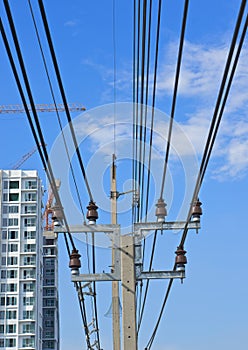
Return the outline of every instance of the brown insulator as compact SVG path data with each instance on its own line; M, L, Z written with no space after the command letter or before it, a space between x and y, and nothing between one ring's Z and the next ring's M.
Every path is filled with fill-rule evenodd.
M73 249L71 254L70 255L69 267L74 270L75 269L79 269L81 267L81 263L80 259L81 255L79 254L77 249Z
M199 200L198 198L198 200L194 202L194 204L192 208L192 221L200 221L200 217L202 214L202 210L201 206L202 204Z
M187 264L187 259L185 255L186 253L186 251L184 250L182 245L179 245L175 253L176 254L176 258L175 261L176 265L183 265Z
M88 210L86 216L89 221L89 223L95 223L98 218L98 211L97 213L98 206L94 203L96 202L90 201L88 206L87 207Z
M157 217L157 221L160 222L164 222L167 215L166 205L163 199L161 198L159 199L158 200L158 201L156 205L157 206L155 214Z

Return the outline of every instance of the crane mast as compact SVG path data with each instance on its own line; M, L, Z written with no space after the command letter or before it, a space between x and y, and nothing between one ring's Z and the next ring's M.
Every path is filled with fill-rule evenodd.
M36 104L35 106L37 111L40 112L56 112L56 111L60 112L64 112L65 108L64 104ZM20 113L25 113L25 110L23 105L16 104L12 104L10 105L0 105L0 114L11 114L16 113L16 114ZM72 112L81 111L85 111L86 109L82 104L72 103L71 103L67 105L68 109ZM31 106L28 106L29 110L31 110Z

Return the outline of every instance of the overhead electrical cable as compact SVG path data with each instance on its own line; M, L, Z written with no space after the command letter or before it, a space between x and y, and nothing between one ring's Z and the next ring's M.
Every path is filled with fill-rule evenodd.
M183 50L185 33L187 19L189 0L185 0L185 1L182 26L181 30L180 39L179 49L177 63L175 78L174 84L174 88L172 104L171 110L169 127L167 140L167 144L165 156L163 173L162 178L161 190L160 195L160 199L163 199L164 188L166 175L169 156L171 143L172 131L176 104L179 81L181 66Z
M235 58L233 60L233 56L244 13L246 1L242 1L231 44L227 60L225 67L221 84L217 99L216 105L205 148L197 180L193 197L193 201L195 198L196 200L199 193L211 154L223 114L232 83L242 48L246 34L247 30L248 22L248 14L246 18ZM170 279L167 289L158 318L151 337L147 344L145 349L148 350L151 348L157 332L168 298L174 280ZM191 217L192 207L192 202L191 205L185 227L180 244L183 246L185 242L188 230L189 215ZM230 73L230 66L233 61L232 68ZM226 89L225 88L227 77L228 81ZM174 271L176 267L174 264Z
M140 205L138 209L138 221L142 221L143 196L142 180L142 169L144 160L142 158L142 154L143 146L142 148L143 136L143 131L144 127L143 125L144 103L144 95L145 89L144 85L145 81L145 77L146 45L146 29L147 7L147 0L144 0L143 5L143 11L142 30L142 34L141 57L141 76L140 99L140 105L139 132L139 159L138 164L139 162L138 179L138 183L140 191Z
M149 5L148 29L147 55L146 66L145 91L145 102L144 125L143 148L142 161L142 181L141 188L142 198L144 197L145 177L145 166L146 152L147 130L148 109L149 89L149 82L150 64L151 38L152 16L152 0L150 0ZM141 311L142 295L143 287L143 281L141 281L140 284L140 290L138 310L137 314L139 318L140 317ZM144 263L144 257L146 241L146 239L144 236L143 242L143 246L142 263ZM143 204L141 207L141 215L142 219L144 217L145 221L147 221L147 211L143 217Z
M157 79L157 75L159 51L159 42L160 36L161 18L162 4L162 0L160 0L158 5L157 20L156 36L155 55L154 71L153 86L152 100L151 123L150 129L149 150L148 160L147 173L147 186L146 197L145 218L148 214L149 203L150 187L150 182L152 153L153 137L153 132L155 112L156 95ZM147 297L149 285L149 279L146 282L145 292L142 305L141 310L139 314L138 327L138 331L139 331L141 324ZM156 250L155 249L157 234L156 230L153 238L152 251ZM144 260L145 250L145 240L144 238L143 247L143 253L142 255ZM150 266L152 266L153 254L150 259Z
M140 27L141 7L140 0L138 0L137 10L137 12L135 8L135 12L137 13L137 18L135 31L136 33L137 39L137 41L135 37L136 45L136 60L135 64L136 68L136 74L135 81L136 85L135 96L135 116L134 120L135 124L135 136L134 134L135 142L135 156L134 167L135 165L134 173L135 193L137 194L138 200L137 207L135 207L135 213L134 222L138 222L140 204L139 193L140 189L136 186L138 186L138 146L139 132L138 134L139 128L138 116L139 110L139 85L140 79L139 75L140 67ZM135 2L135 6L136 8L136 4Z
M47 39L56 75L60 91L65 108L65 110L71 133L74 145L79 163L85 183L88 193L91 202L94 202L92 194L87 177L85 169L83 163L79 147L77 142L73 124L68 107L65 92L62 81L55 52L49 27L45 10L42 0L38 0L40 10ZM94 293L95 318L98 323L97 311L96 306L96 294ZM100 349L100 341L98 324L97 325L97 338L99 347Z
M132 121L133 125L132 136L132 175L133 183L132 188L133 192L132 213L132 224L134 223L135 219L136 212L136 208L134 200L135 194L137 190L136 181L136 162L135 158L136 148L136 114L135 116L136 110L136 95L135 91L136 83L136 0L133 0L133 62L132 69L133 77L132 75L133 82L132 80L133 108L133 112Z
M78 200L82 215L83 215L84 221L85 223L85 216L83 206L78 187L75 174L70 158L69 151L65 137L61 120L57 106L55 95L53 89L51 80L48 69L44 52L42 46L40 37L33 10L32 5L30 0L28 0L30 11L34 26L37 39L41 54L44 67L48 82L52 98L55 108L58 122L61 132L62 137L70 168Z
M45 10L42 0L38 0L40 10L47 39L55 71L60 91L63 102L64 103L65 111L69 125L70 130L75 149L79 163L80 167L85 182L86 188L91 202L94 202L92 194L88 181L86 173L78 144L75 133L73 123L68 106L64 88L62 81L58 64L54 48L50 31Z
M146 68L145 89L145 100L144 105L145 103L144 123L143 144L142 165L142 176L141 174L142 182L141 187L142 199L144 195L145 177L145 170L146 154L147 132L148 107L149 93L149 82L150 62L151 36L152 14L152 0L150 0L149 9L148 28L148 32L147 53ZM146 210L143 216L143 206L142 204L141 212L141 216L145 218L146 221L147 219L147 212Z
M240 40L234 60L233 59L233 55L235 49L239 28L236 27L235 33L229 54L223 77L222 84L219 93L213 118L210 129L211 133L208 135L207 144L208 147L205 150L203 158L198 175L195 188L193 195L185 227L183 233L181 243L183 245L186 239L187 234L188 230L188 225L194 203L197 199L210 158L217 135L220 124L223 114L226 103L230 90L237 66L239 58L247 31L248 21L248 14L247 16L244 25ZM229 73L230 67L232 59L233 63L230 75ZM228 77L228 82L226 88L225 87L226 81ZM242 18L240 18L240 23L241 25Z
M1 25L2 29L3 37L6 49L11 65L17 84L22 100L25 109L31 128L36 144L37 148L43 162L44 169L45 169L48 175L48 178L58 206L59 206L65 222L65 225L69 228L66 220L60 198L56 187L56 183L50 163L42 131L40 125L34 102L25 67L14 24L10 8L8 2L8 0L4 0L4 4L6 11L11 31L17 54L25 85L29 99L31 108L34 118L39 138L37 136L36 132L29 110L22 88L11 52L8 42L7 37L4 31L3 24ZM74 250L75 246L72 237L68 229L68 232L69 239Z
M41 129L38 120L37 124L37 118L35 118L37 129L41 131L40 140L38 139L36 130L33 123L22 87L20 81L8 41L1 19L0 20L0 28L7 53L12 69L23 104L24 108L26 112L31 129L33 135L46 173L56 200L57 205L59 206L71 244L73 249L76 249L71 235L69 229L57 189L51 166L48 157ZM17 37L11 13L8 2L6 0L6 11L10 26L17 53L25 84L29 98L31 107L34 117L37 117L35 108L33 108L34 103L25 68ZM68 254L70 257L70 250L66 233L64 233L65 242ZM85 330L87 327L87 323L84 322L85 316L83 312L82 315ZM83 309L81 303L82 298L79 298L81 313ZM42 151L39 147L40 143L42 146ZM78 283L75 284L78 290ZM89 350L92 348L88 347ZM88 334L89 337L89 331Z
M145 203L146 201L146 207L145 212L147 216L149 205L150 181L151 169L152 148L153 144L153 134L154 120L155 112L156 94L157 80L158 58L159 48L160 30L161 16L162 0L159 0L158 7L157 20L156 41L155 53L154 74L153 84L152 103L152 109L151 122L150 129L149 150L148 161L147 172L148 176L147 177L147 187L146 198Z
M113 1L112 6L112 31L113 51L113 57L114 75L113 80L114 99L113 104L114 102L114 116L113 120L114 124L114 150L113 152L116 156L116 80L117 72L116 53L116 5L115 0L111 0Z
M33 21L37 38L41 53L43 62L51 93L54 104L56 109L56 113L62 136L66 152L70 167L71 172L73 179L74 184L81 211L85 222L86 222L82 203L73 167L70 160L69 152L67 144L65 137L61 120L58 111L56 107L56 100L47 66L45 57L40 38L33 11L32 6L30 0L28 0L31 14ZM90 341L89 332L87 324L86 309L84 304L86 300L82 296L83 294L82 287L78 288L76 283L76 289L81 291L79 295L80 303L79 303L83 321L84 327L86 334L86 341L89 347L90 345ZM87 251L88 267L89 267L88 243L86 238L86 247ZM96 312L92 304L92 314L96 313ZM98 343L100 342L98 333L97 331L98 339ZM93 297L95 303L95 292ZM97 322L97 329L98 327L98 320ZM79 287L81 284L79 282Z

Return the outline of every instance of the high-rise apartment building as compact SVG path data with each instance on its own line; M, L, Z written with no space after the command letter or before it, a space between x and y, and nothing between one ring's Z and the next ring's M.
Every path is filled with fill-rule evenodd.
M43 350L47 350L52 349L59 350L59 319L58 296L58 263L57 240L57 235L52 231L45 231L43 237Z
M1 225L0 248L0 264L1 268L0 283L0 349L33 349L37 350L52 349L58 349L58 325L57 270L57 255L55 255L57 242L55 237L50 240L43 238L42 229L42 198L43 192L40 180L36 171L10 170L1 170L0 175L0 219ZM54 248L50 252L55 254L49 254L49 248Z

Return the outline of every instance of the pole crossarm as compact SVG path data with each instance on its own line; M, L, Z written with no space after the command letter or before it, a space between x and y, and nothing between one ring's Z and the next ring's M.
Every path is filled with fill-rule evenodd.
M159 230L160 231L169 230L173 231L176 230L180 230L184 229L187 222L185 221L174 221L172 222L159 222L135 223L134 225L134 229L135 233L140 233L143 231ZM190 221L188 224L188 229L196 229L196 230L200 229L200 222L198 221Z

